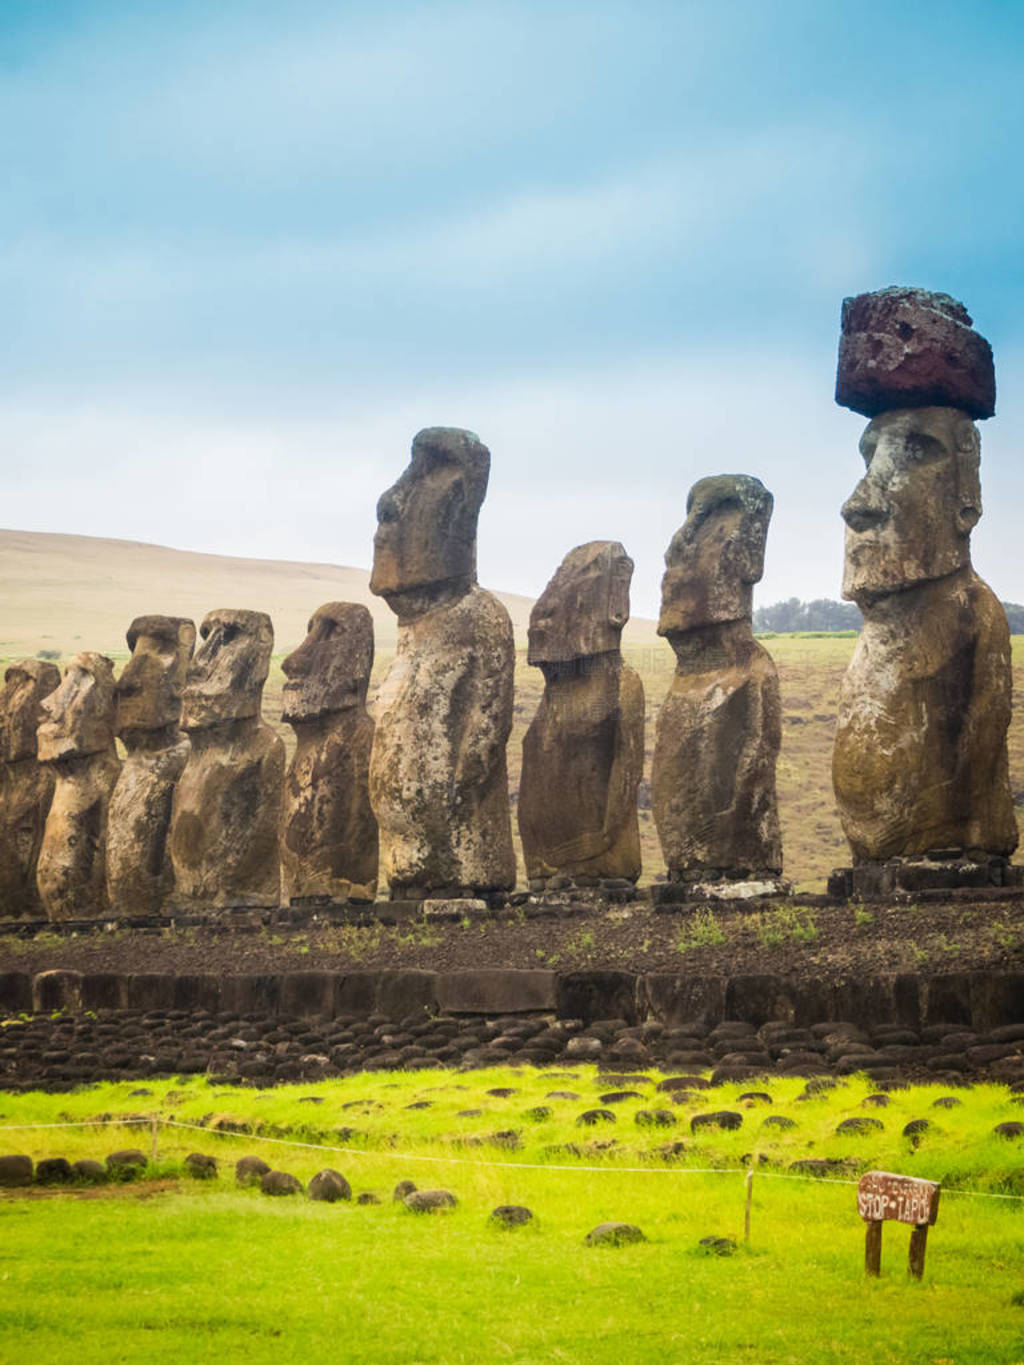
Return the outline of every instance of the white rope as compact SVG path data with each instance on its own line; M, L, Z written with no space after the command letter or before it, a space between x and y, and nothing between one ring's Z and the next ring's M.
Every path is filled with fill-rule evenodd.
M725 1168L698 1168L661 1166L625 1167L612 1165L592 1166L481 1160L466 1157L400 1153L387 1150L369 1150L220 1130L155 1115L159 1126L200 1132L217 1137L249 1140L356 1157L388 1158L401 1161L465 1165L485 1168L566 1172L620 1174L711 1175L739 1175L745 1177L746 1172ZM139 1117L14 1125L0 1124L0 1135L6 1132L103 1126L147 1127L153 1120ZM858 1180L757 1170L754 1174L757 1179L776 1179L818 1184L857 1186ZM1024 1202L1022 1195L943 1187L943 1195L995 1199L1014 1202Z

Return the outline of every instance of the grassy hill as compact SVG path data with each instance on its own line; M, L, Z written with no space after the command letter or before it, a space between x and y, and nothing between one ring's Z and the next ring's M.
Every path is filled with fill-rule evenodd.
M100 650L119 660L128 656L124 633L134 616L155 611L200 620L209 609L226 605L267 610L274 623L278 649L265 694L265 715L279 726L282 679L279 660L303 638L310 611L327 600L363 601L374 615L377 644L374 684L384 673L396 640L395 619L384 603L368 591L368 571L350 567L208 555L119 540L0 530L0 660L48 651L66 655L85 649ZM839 683L855 644L854 638L779 636L765 641L779 668L784 716L778 783L787 873L801 886L817 889L831 868L848 859L831 792L830 759ZM669 685L675 659L667 643L657 637L653 620L631 620L624 635L624 654L641 674L647 697L647 763L640 810L645 881L664 870L659 845L646 798L657 711ZM518 791L521 743L542 692L542 676L524 662L530 599L519 595L499 594L512 615L518 648L515 717L509 753L512 792ZM1019 801L1024 801L1024 718L1016 707L1010 734L1011 779ZM1024 689L1024 637L1015 639L1016 695ZM287 744L293 741L289 727L281 727Z

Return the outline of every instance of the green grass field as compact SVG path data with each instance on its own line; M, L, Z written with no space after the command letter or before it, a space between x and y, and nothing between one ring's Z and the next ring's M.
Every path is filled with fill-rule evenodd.
M862 1104L871 1086L863 1077L803 1100L804 1082L786 1078L726 1085L674 1105L642 1083L643 1098L610 1105L618 1122L579 1128L575 1118L612 1085L589 1067L566 1074L512 1068L482 1073L385 1073L267 1091L215 1089L205 1082L157 1082L96 1086L68 1095L0 1095L0 1151L101 1157L122 1146L151 1147L149 1126L12 1130L12 1125L152 1113L200 1128L159 1128L157 1161L145 1181L87 1192L0 1196L0 1359L11 1362L204 1360L412 1362L851 1361L1024 1361L1024 1201L986 1196L1024 1193L1021 1146L991 1136L992 1125L1022 1112L1000 1086L960 1091L957 1109L935 1109L936 1086L896 1091L884 1110ZM851 1173L874 1167L941 1179L944 1191L922 1284L906 1278L907 1228L886 1226L881 1281L863 1276L864 1226L857 1217L854 1183L786 1179L790 1162L808 1156L846 1159ZM375 1191L381 1204L315 1204L302 1197L275 1200L234 1186L233 1161L250 1152L306 1181L325 1165L345 1173L355 1192ZM454 1191L460 1204L450 1215L415 1215L390 1199L400 1179ZM649 1240L620 1248L587 1247L582 1239L597 1223L613 1219L638 1224ZM743 1113L740 1131L690 1134L690 1116L722 1107ZM181 1176L181 1160L191 1150L218 1156L220 1178L199 1184ZM490 1210L502 1203L526 1204L537 1215L534 1225L505 1231L489 1223ZM677 1114L676 1126L651 1130L633 1122L638 1109L664 1106ZM853 1137L836 1136L837 1123L853 1114L878 1117L884 1128ZM750 1243L743 1243L744 1175L749 1163L755 1169ZM900 1133L906 1121L925 1116L935 1125L915 1150ZM708 1255L699 1240L710 1235L737 1240L733 1256ZM784 1133L763 1125L768 1114L785 1114L797 1125ZM773 1105L737 1100L743 1090L765 1090ZM215 1131L216 1124L250 1125L252 1133ZM512 1150L493 1135L515 1132L520 1145ZM547 1092L566 1088L579 1100L547 1099ZM681 1140L682 1154L661 1150Z

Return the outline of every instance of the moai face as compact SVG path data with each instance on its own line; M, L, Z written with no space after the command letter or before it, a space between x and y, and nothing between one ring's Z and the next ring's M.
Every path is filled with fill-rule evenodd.
M431 428L421 431L413 440L411 462L396 483L380 497L377 510L378 527L374 540L374 561L370 584L371 591L387 599L396 594L464 578L475 583L477 520L488 482L490 453L474 434L459 429Z
M185 619L153 615L135 618L125 636L132 653L115 687L116 705L116 729L118 736L133 732L158 731L178 723L181 711L182 693L196 638L194 622Z
M59 687L41 701L43 720L37 731L38 758L43 762L82 757L106 751L113 745L114 705L113 663L106 656L85 651L73 657L68 664Z
M268 673L273 643L273 628L269 616L258 611L221 609L210 612L200 626L201 643L188 670L182 701L182 727L199 730L227 722L259 715L263 687Z
M0 693L0 762L11 763L37 756L37 729L44 716L41 706L42 700L60 685L60 671L53 663L32 659L25 659L10 665L4 673L4 686Z
M313 720L320 716L364 704L374 657L373 621L369 610L361 604L333 602L319 607L310 619L305 641L282 662L282 669L289 681L284 686L283 719L291 723Z
M662 605L658 631L662 635L685 632L709 625L751 618L753 586L763 575L765 542L773 507L773 497L758 479L743 475L724 475L702 479L693 486L687 500L687 520L673 538L665 555L666 571L662 583Z
M841 512L847 524L843 596L863 604L918 584L945 576L970 564L970 533L981 514L979 467L980 443L975 425L963 411L942 407L894 410L873 418L859 442L867 471Z
M634 564L620 543L597 540L575 548L565 558L531 612L529 630L528 663L536 665L564 662L619 650L622 629L629 617L629 591Z

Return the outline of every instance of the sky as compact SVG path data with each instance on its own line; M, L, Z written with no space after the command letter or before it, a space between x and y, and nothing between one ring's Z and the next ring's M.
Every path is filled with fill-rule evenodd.
M997 416L981 426L985 515L974 535L974 563L1002 598L1024 602L1024 251L1024 79L1024 5L957 0L784 0L370 3L0 0L0 524L11 528L116 537L208 552L371 566L376 499L405 466L413 433L430 424L469 427L492 449L491 484L480 522L479 569L484 586L537 595L571 546L592 539L620 539L634 558L633 614L656 616L663 554L697 478L735 471L759 476L776 496L760 601L839 596L843 540L839 508L859 477L861 418L834 405L835 358L842 296L899 283L941 290L963 300L996 352Z

